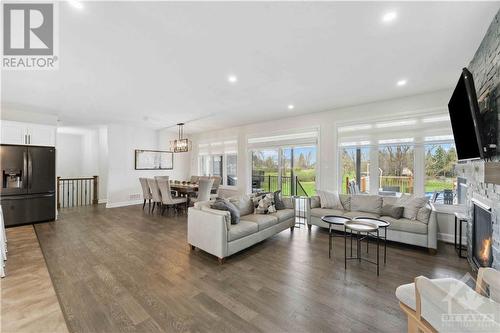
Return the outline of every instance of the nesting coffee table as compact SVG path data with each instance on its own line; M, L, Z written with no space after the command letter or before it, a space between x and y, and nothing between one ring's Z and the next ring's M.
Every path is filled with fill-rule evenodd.
M333 215L326 215L321 218L321 220L329 225L329 257L331 260L331 254L333 246L333 237L343 237L346 235L337 235L339 236L334 235L332 231L332 227L335 225L342 226L347 222L352 221L350 220L352 219L341 216Z
M350 260L364 261L368 262L377 266L377 277L379 274L379 240L380 242L379 233L379 226L375 223L352 219L354 220L349 221L344 224L344 233L345 243L344 250L345 268L347 271L347 261ZM361 241L370 237L370 235L376 235L377 253L375 262L370 260L361 256ZM352 256L352 241L351 244L351 256L347 257L347 233L349 229L351 236L349 237L356 237L356 256Z

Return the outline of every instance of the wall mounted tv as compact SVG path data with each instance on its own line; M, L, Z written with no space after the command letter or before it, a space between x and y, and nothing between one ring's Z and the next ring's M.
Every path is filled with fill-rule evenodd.
M459 160L481 159L486 157L483 149L482 130L482 120L479 108L472 74L464 67L461 74L458 82L450 100L448 106L456 149Z

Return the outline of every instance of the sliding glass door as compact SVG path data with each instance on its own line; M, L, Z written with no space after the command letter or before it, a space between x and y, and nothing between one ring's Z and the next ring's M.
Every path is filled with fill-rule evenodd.
M275 191L281 189L284 196L297 195L301 195L310 196L315 194L316 170L316 146L306 146L302 147L283 147L271 149L257 149L252 151L252 192L265 191Z

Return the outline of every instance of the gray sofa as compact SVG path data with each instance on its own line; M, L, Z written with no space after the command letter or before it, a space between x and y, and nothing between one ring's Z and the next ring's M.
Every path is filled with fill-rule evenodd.
M321 208L320 196L312 197L310 206L308 210L308 224L309 230L312 224L321 227L327 228L330 226L321 220L321 217L327 215L338 215L352 218L362 216L380 218L390 223L387 233L387 240L428 248L430 253L436 253L437 245L437 225L436 214L430 205L426 205L431 211L427 219L411 219L405 218L395 219L389 216L381 216L380 212L383 204L394 204L398 198L392 197L388 197L357 195L367 202L355 207L351 207L351 195L339 195L342 206L335 209ZM343 231L343 226L334 226L333 229ZM355 199L359 202L361 200Z
M189 208L188 213L188 242L192 249L198 248L219 258L219 260L222 264L224 258L240 251L266 239L288 228L292 230L295 224L295 216L294 201L290 198L283 198L286 208L269 214L253 214L253 204L248 203L248 196L243 196L238 198L230 198L230 200L240 208L240 222L237 224L231 224L230 213L227 211L215 210L210 207L212 202L208 201L195 203L194 207Z

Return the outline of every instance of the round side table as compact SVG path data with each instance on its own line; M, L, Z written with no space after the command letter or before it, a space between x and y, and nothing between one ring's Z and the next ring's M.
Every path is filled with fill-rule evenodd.
M387 229L390 225L390 223L384 220L378 219L377 218L365 217L359 216L361 217L356 217L352 220L359 221L373 223L377 225L380 228L384 230L384 234L383 238L382 235L380 238L384 240L384 264L386 263L387 249ZM367 254L368 252L369 242L369 238L367 238Z
M379 227L377 224L370 222L355 220L344 223L345 250L344 257L345 255L345 268L347 271L347 261L350 260L364 261L368 262L377 266L377 276L379 276ZM366 238L376 233L377 245L377 253L376 262L370 260L361 256L361 241ZM356 236L356 256L347 257L347 233L348 229L351 233L351 237ZM351 246L351 254L352 252L352 244ZM363 233L365 234L363 237Z
M326 215L321 218L321 220L329 225L329 257L331 260L331 254L333 247L333 237L344 237L346 235L342 236L335 236L332 229L333 225L344 226L345 223L351 221L351 220L352 219L341 216L333 215Z

